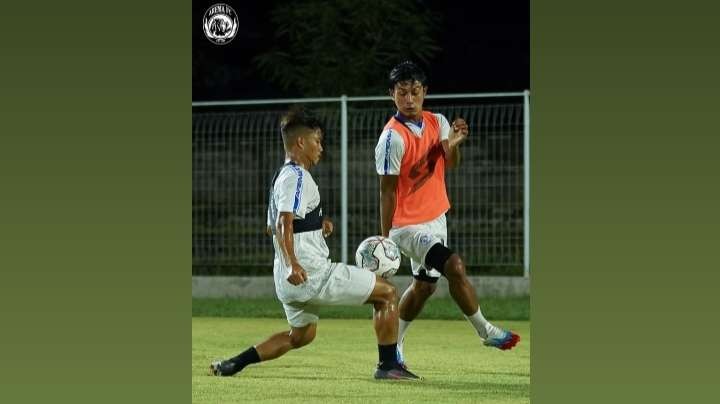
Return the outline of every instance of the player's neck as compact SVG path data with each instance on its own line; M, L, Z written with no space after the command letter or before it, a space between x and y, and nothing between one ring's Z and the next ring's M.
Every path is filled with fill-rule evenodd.
M285 161L286 163L291 161L307 170L311 169L310 168L310 163L308 159L304 159L300 156L295 153L291 152L287 152L285 156Z

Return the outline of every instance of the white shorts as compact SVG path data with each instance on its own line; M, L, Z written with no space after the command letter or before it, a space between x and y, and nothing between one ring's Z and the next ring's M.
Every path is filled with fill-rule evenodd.
M343 263L333 263L330 275L318 294L306 302L297 302L283 303L288 323L293 327L299 328L318 321L319 306L344 305L361 305L366 303L375 286L377 278L375 274L367 270L353 266L349 266Z
M425 257L432 246L438 243L447 246L447 225L445 213L431 221L415 225L409 225L390 229L389 236L399 247L403 254L410 258L413 277L424 276L436 279L441 278L441 273L434 269L425 267Z

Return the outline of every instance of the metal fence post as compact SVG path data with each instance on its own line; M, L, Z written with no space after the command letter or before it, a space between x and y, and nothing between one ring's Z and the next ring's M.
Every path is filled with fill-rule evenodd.
M348 259L348 149L348 131L347 108L347 95L342 95L340 100L341 104L341 261L349 264Z
M530 166L530 115L529 90L524 90L524 97L524 154L523 152L524 160L524 220L524 257L523 261L524 273L524 277L529 277L530 253Z
M333 108L327 109L326 117L340 132L340 138L329 143L340 158L340 174L337 167L324 166L319 169L318 175L335 175L330 179L339 195L339 239L331 240L333 254L346 263L355 259L353 244L377 231L377 181L370 166L359 165L360 158L367 159L367 155L349 154L349 102L386 101L388 96L342 96L337 97L193 102L193 170L193 274L199 268L229 267L234 271L243 266L265 266L273 248L256 229L265 227L264 216L267 201L261 173L270 171L272 167L265 161L258 167L245 167L242 162L256 157L246 154L245 146L258 138L276 140L276 120L285 104L302 103L321 103L328 106L340 104L340 112ZM519 92L451 94L429 95L428 99L479 99L515 97L513 101L495 103L473 102L467 106L455 103L448 106L438 105L439 111L446 114L458 107L477 117L479 125L487 128L487 154L481 153L483 167L455 177L458 189L485 192L488 197L488 215L475 209L456 211L459 220L472 220L475 226L470 231L458 236L457 243L463 250L467 263L479 265L523 267L523 276L530 277L530 120L529 90ZM385 108L363 108L353 106L353 149L371 151L377 143L376 132L388 118ZM349 187L353 187L353 211L376 216L354 222L353 229L349 228ZM498 227L494 221L500 215L512 215L507 227ZM276 155L278 151L259 156L260 159ZM218 109L232 106L241 108L230 110ZM206 112L194 110L214 107ZM349 177L351 168L353 172L352 184Z

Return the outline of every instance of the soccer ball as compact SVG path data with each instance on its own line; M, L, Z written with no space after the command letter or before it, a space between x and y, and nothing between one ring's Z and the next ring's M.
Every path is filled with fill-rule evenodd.
M380 236L372 236L361 242L355 254L356 264L359 267L371 271L384 278L389 278L393 276L399 268L401 261L401 257L399 248L391 239Z

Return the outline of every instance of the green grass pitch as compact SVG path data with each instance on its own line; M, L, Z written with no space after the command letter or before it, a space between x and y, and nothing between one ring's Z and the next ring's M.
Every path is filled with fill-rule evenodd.
M514 330L521 335L520 344L511 351L501 351L483 346L467 321L418 319L406 337L406 358L411 369L426 379L419 382L375 381L372 376L377 360L377 347L371 321L364 319L320 319L316 340L309 345L275 360L250 366L236 376L220 378L207 375L210 360L232 356L272 334L288 328L284 319L192 317L192 403L228 403L251 402L284 403L290 402L397 403L421 402L448 403L470 402L494 404L530 403L530 321L495 321L497 325Z

